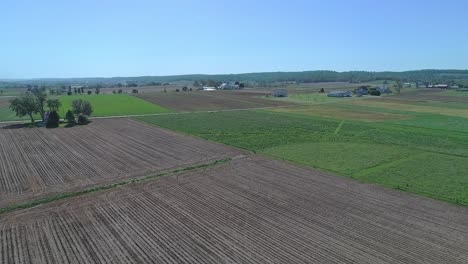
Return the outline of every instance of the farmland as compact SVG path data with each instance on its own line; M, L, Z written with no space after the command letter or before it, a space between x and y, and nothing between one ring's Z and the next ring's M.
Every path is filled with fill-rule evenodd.
M440 101L427 103L434 106L425 105L421 102L396 101L376 99L346 100L308 106L304 105L253 111L191 114L181 116L176 119L164 116L142 117L144 121L211 140L261 153L280 159L284 159L364 181L461 204L468 204L468 181L466 181L466 168L463 164L468 163L468 123L463 110L444 106L453 102ZM427 176L428 171L420 169L421 161L425 157L430 158L432 167L431 175ZM390 167L394 176L376 176L387 175Z
M6 263L246 263L467 263L468 249L465 245L467 238L468 209L454 206L364 184L277 161L251 156L201 170L193 171L76 198L9 214L0 219L0 261Z
M16 126L6 126L0 130L0 201L0 208L16 203L49 196L64 192L81 190L102 184L108 184L121 179L142 176L193 164L234 156L239 151L201 140L173 133L169 131L135 121L124 119L122 120L97 120L88 125L69 128L48 129L42 128L16 128Z
M330 98L316 92L292 91L289 98L272 98L268 89L204 92L146 92L131 96L107 94L61 97L66 109L75 98L88 99L95 107L96 116L144 114L133 118L95 119L89 125L55 129L33 128L4 124L0 136L0 263L318 263L467 263L468 257L467 239L468 205L468 137L467 106L456 96L440 96L440 91L424 90L379 98Z
M264 97L272 92L260 90L254 90L252 91L213 91L209 92L203 91L184 92L176 93L173 92L167 93L158 92L138 94L136 96L150 102L175 111L183 112L217 110L236 109L243 109L263 107L269 107L283 105L290 105L290 102L278 102L273 100L269 100Z

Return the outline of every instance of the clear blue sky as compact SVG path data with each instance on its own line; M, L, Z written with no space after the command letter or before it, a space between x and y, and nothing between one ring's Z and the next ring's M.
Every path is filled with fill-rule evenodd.
M431 0L326 0L234 0L230 1L200 0L173 0L169 1L147 0L77 0L0 0L0 78L72 77L166 75L197 73L227 73L310 70L326 69L339 71L356 70L382 71L436 68L441 69L468 69L468 1L462 0L435 1Z

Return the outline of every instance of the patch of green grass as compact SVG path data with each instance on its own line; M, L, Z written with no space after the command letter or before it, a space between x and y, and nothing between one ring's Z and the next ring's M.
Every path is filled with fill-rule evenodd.
M23 120L27 121L31 120L26 116L21 118L17 117L14 111L13 111L7 107L4 107L0 108L0 121L10 121Z
M422 155L418 155L413 158L405 159L398 163L390 164L384 168L377 168L363 171L354 175L354 177L366 182L376 183L385 186L415 193L439 199L466 205L468 205L468 179L467 175L468 169L468 158L451 156L432 153L426 153Z
M103 94L99 95L81 95L63 96L59 98L63 105L63 106L60 110L61 117L64 117L67 110L71 109L71 104L73 100L80 99L86 100L90 102L94 111L92 116L97 117L108 116L131 115L149 114L158 113L169 112L169 110L136 97L128 95L118 94Z
M263 150L262 153L272 156L307 165L318 168L336 172L340 174L349 175L371 167L403 158L418 152L399 146L384 145L364 143L335 143L325 142L323 143L308 143L289 145L284 145Z

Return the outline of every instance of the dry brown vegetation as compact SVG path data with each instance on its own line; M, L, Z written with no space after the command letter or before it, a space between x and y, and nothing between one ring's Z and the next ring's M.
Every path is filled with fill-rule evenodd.
M383 188L357 183L352 180L334 176L278 161L257 157L245 157L214 167L88 195L4 215L0 220L0 262L7 263L275 263L468 263L468 209Z
M44 197L66 191L74 191L100 184L108 184L120 179L145 175L235 155L238 151L224 146L176 133L132 120L125 119L113 120L96 120L86 126L78 126L71 128L48 129L42 128L15 128L11 126L0 127L0 207L40 197Z

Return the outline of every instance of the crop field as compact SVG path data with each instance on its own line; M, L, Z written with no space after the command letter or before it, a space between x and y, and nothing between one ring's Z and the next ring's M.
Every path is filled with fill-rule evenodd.
M468 97L464 96L456 96L451 95L451 93L456 91L449 91L438 89L434 89L428 88L430 89L421 89L414 92L407 93L403 93L400 95L396 95L395 98L411 99L416 100L440 101L447 102L453 102L468 103ZM457 94L458 95L458 91Z
M440 95L447 96L465 97L468 97L468 92L464 91L448 90L450 91L445 91L441 93L440 94Z
M46 129L42 128L16 128L16 126L6 126L0 130L0 208L16 203L49 196L59 193L79 190L102 184L108 184L121 179L146 175L202 162L234 156L238 151L224 146L178 134L133 120L123 119L113 119L111 120L96 120L85 126L78 126L71 128Z
M149 114L168 112L168 110L163 107L150 103L130 95L120 94L104 94L100 95L81 95L63 96L59 98L63 105L61 109L63 116L68 109L71 109L72 100L81 99L89 101L93 107L94 112L93 112L92 116L100 116L98 117L107 116L132 115Z
M12 264L31 263L257 263L466 263L468 259L468 232L468 209L395 191L364 184L278 161L248 156L220 165L92 194L4 215L0 219L0 262Z
M313 93L296 93L298 94L292 93L294 94L291 94L287 97L271 98L271 99L284 102L292 102L302 104L318 104L334 102L346 100L354 100L351 98L339 98L329 97L325 94Z
M342 119L347 119L368 122L373 122L391 120L396 120L412 118L412 116L402 114L388 113L381 113L377 115L371 111L355 108L349 109L341 107L336 105L330 104L320 104L322 105L307 106L295 107L281 108L271 109L271 111L286 113L300 114L320 117Z
M178 93L174 92L162 93L164 92L138 94L135 96L169 109L180 112L203 111L212 110L243 109L263 107L267 107L292 104L288 102L285 103L263 98L271 92L266 91L250 91L203 91L181 92Z
M468 133L468 123L466 118L437 115L429 113L419 113L384 109L388 113L372 112L376 119L360 120L353 112L375 108L369 107L337 103L332 106L355 109L346 115L330 111L333 115L315 116L308 114L287 112L297 107L266 110L213 113L198 113L182 115L175 119L168 116L160 116L142 117L141 120L171 129L271 156L280 159L284 159L357 179L456 203L468 205L468 183L466 179L468 159ZM421 169L421 157L435 157L431 161L432 174L427 177L427 171ZM385 175L387 168L392 168L393 177L386 177L384 182L380 177L373 177L369 175ZM405 118L387 118L392 115ZM440 189L453 190L442 193ZM450 166L451 174L445 171ZM421 179L416 181L410 179Z

